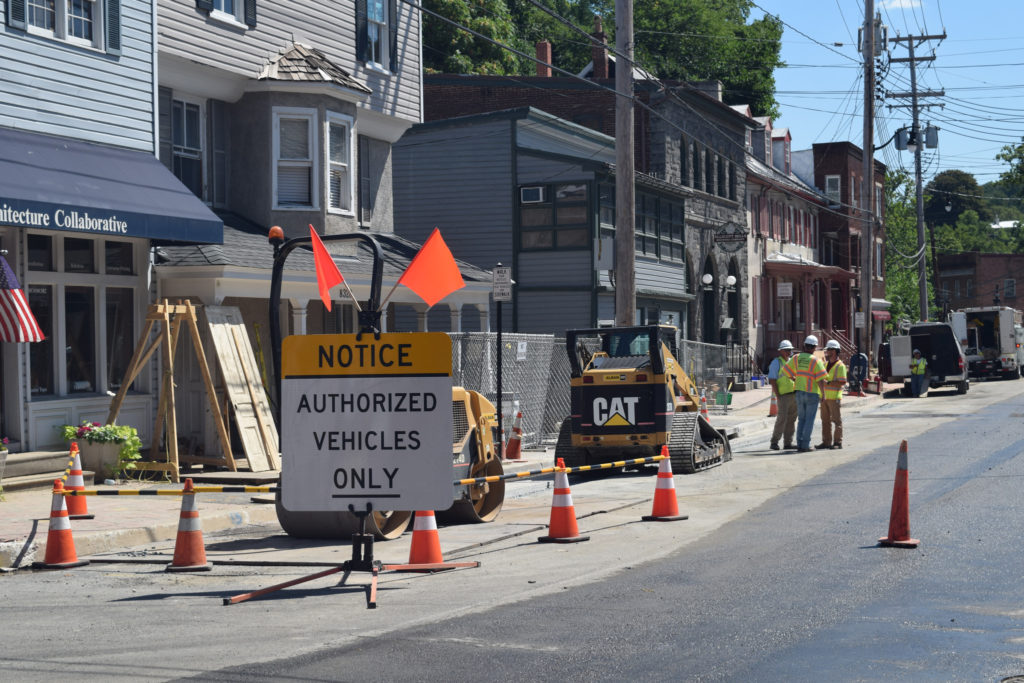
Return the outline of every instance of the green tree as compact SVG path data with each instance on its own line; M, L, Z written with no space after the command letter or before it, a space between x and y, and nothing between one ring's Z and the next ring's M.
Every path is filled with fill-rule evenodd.
M1000 181L1017 185L1024 185L1024 137L1022 137L1021 143L1009 145L1005 145L994 159L1008 162L1009 168L1000 175Z
M973 175L959 170L947 170L937 174L925 187L924 215L926 224L930 226L953 225L965 211L973 211L982 219L989 220L990 216L986 204L983 200L981 189Z
M502 75L523 73L526 60L501 46L479 38L424 11L423 16L423 34L424 66L428 72L489 74ZM523 51L523 42L518 38L516 26L505 0L424 0L423 7L505 45L513 47L532 55L532 49Z
M905 320L915 321L920 320L918 273L918 259L927 257L927 250L920 254L918 245L915 190L913 179L905 170L892 170L887 174L885 182L886 220L886 253L885 262L886 298L893 303L890 309L894 322Z
M726 103L751 105L755 115L779 116L775 96L774 69L784 63L780 61L782 21L771 15L749 22L753 3L749 0L652 0L634 5L635 58L639 65L659 79L690 81L716 79L723 81ZM552 43L554 65L571 73L580 72L591 60L595 15L600 17L611 51L615 51L614 0L543 0L552 13L546 12L527 0L424 0L424 7L528 55L533 55L536 41L547 40ZM424 12L424 64L429 72L517 75L535 74L535 63L472 35Z
M724 83L724 100L731 104L749 104L756 115L767 115L777 119L779 112L774 97L775 90L774 69L783 65L780 57L782 29L781 19L769 15L748 23L753 3L748 0L724 0L712 3L705 0L659 0L635 4L634 29L637 60L648 70L660 78L691 81L717 79Z

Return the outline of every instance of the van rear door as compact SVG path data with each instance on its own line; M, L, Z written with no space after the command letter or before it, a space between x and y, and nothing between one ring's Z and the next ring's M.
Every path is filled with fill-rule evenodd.
M910 368L909 366L912 354L911 339L909 336L895 336L890 339L890 348L892 373L894 377L906 377L910 375Z

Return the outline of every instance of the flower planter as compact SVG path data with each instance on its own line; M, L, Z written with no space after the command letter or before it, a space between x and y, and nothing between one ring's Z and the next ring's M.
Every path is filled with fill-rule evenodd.
M8 451L5 447L3 450L0 450L0 490L2 490L2 486L3 478L6 462L8 455Z
M117 469L120 449L122 444L114 442L98 443L92 443L82 440L77 440L83 470L91 471L96 474L97 479L112 477Z

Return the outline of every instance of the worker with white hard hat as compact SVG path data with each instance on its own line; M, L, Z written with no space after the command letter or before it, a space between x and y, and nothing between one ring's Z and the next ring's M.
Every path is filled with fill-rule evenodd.
M914 348L913 355L910 361L912 396L919 397L924 393L926 386L927 361L922 355L921 350Z
M826 363L826 376L823 384L824 388L824 393L821 404L821 420L822 442L814 448L818 449L842 449L843 430L841 412L840 408L843 388L846 383L847 371L845 364L839 358L841 348L837 340L828 340L825 347Z
M770 445L771 450L780 450L779 440L781 436L785 449L795 448L794 437L797 412L794 381L785 376L780 374L781 369L788 361L794 348L792 343L788 340L782 340L778 346L778 356L769 364L768 379L777 403L777 413Z
M813 427L821 397L824 391L824 380L827 374L824 364L813 354L818 344L817 336L810 335L805 338L802 352L793 357L783 366L781 373L794 381L797 407L797 424L796 435L798 452L808 452L812 450L810 444L813 431Z

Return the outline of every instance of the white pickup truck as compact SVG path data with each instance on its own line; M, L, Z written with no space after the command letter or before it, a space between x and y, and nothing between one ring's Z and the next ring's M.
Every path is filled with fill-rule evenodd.
M967 361L953 328L949 323L933 322L920 322L911 326L907 335L894 336L889 339L889 350L891 362L891 374L889 381L903 381L904 385L903 391L904 395L910 395L910 361L914 349L919 349L927 362L927 384L929 388L951 386L956 388L957 393L964 394L969 388Z
M950 321L967 357L969 374L971 378L998 377L1005 379L1015 379L1024 374L1022 366L1024 333L1021 311L1003 306L967 308L951 312Z

